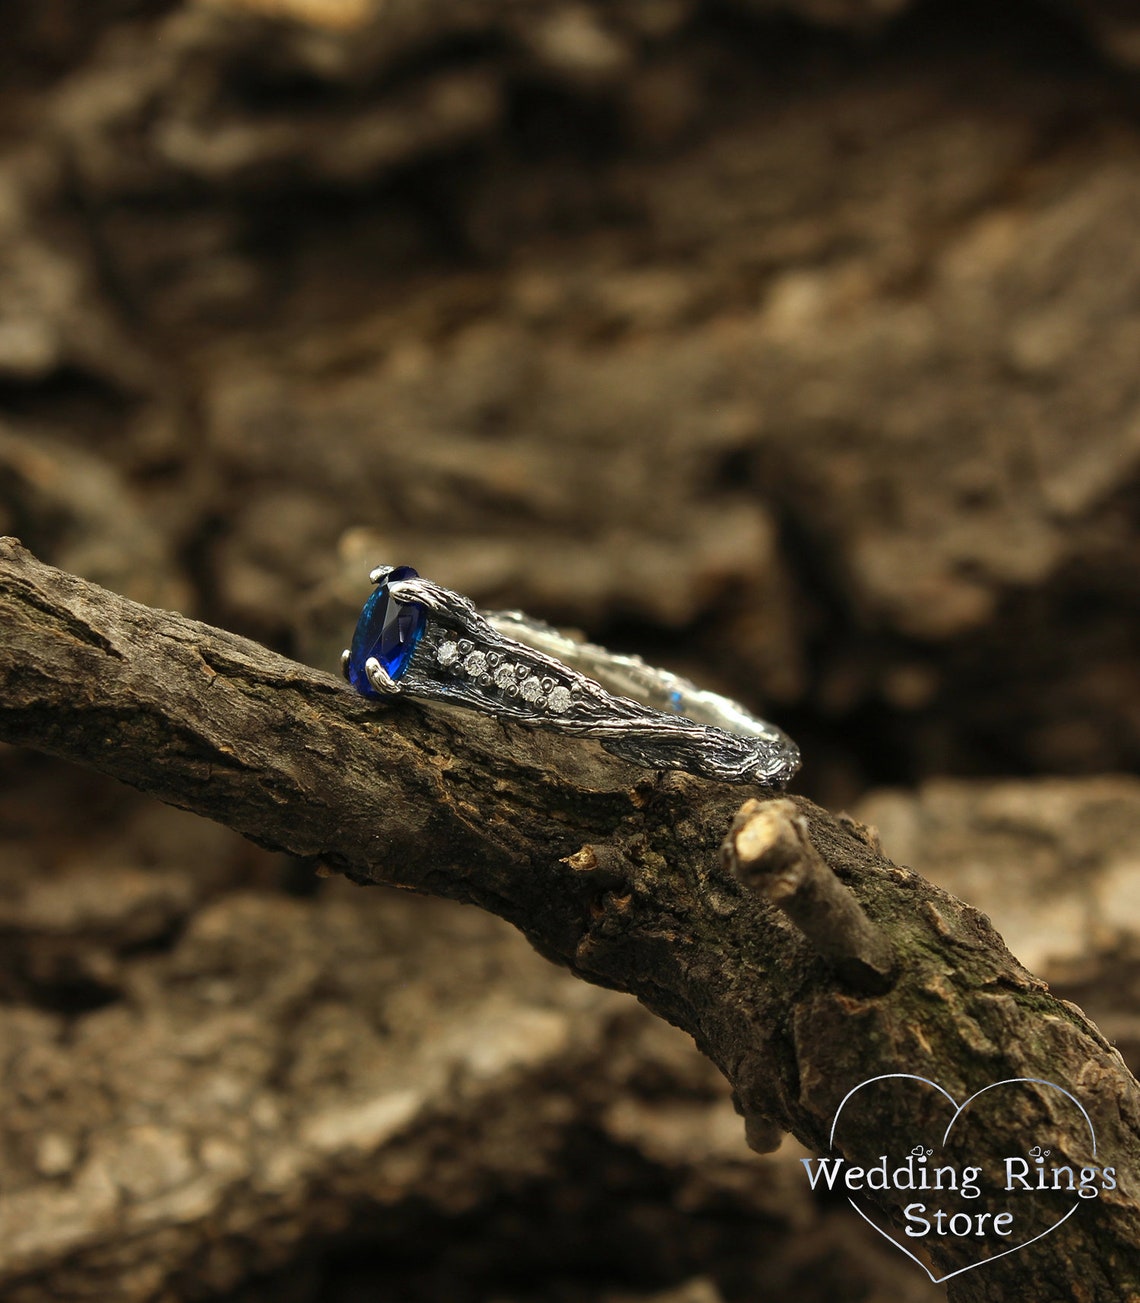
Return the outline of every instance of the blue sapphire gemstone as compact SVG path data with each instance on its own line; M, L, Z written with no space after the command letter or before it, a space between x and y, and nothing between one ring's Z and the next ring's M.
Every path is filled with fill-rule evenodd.
M426 626L426 610L418 603L398 604L389 592L389 581L419 577L417 571L408 565L396 568L377 586L364 605L351 642L347 672L348 681L361 694L371 697L380 696L368 679L364 666L373 656L395 681L403 675Z

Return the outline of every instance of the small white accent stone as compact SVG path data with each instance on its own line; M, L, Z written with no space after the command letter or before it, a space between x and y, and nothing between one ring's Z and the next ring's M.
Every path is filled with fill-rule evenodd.
M520 686L520 695L526 702L535 703L543 696L542 686L538 677L532 676L524 680Z
M495 672L495 683L500 689L504 689L515 682L515 668L512 664L506 663L500 665Z
M464 661L464 667L468 674L475 676L482 674L486 666L486 657L484 653L475 649L467 655Z
M569 690L562 686L555 686L550 693L547 704L550 711L556 714L564 713L569 707L571 703L571 695Z
M439 665L446 668L454 664L457 660L459 655L457 642L448 640L440 643L437 652L437 661Z

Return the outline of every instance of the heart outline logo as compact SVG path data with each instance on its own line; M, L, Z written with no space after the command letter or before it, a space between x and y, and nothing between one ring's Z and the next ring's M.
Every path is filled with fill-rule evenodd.
M955 1124L964 1111L980 1096L998 1087L1025 1083L1047 1086L1061 1093L1077 1106L1088 1127L1092 1144L1092 1156L1097 1158L1097 1141L1092 1121L1081 1102L1069 1091L1051 1081L1035 1078L1014 1078L992 1083L975 1092L959 1105L952 1095L937 1083L916 1074L902 1073L889 1073L867 1079L851 1089L839 1104L834 1115L829 1136L829 1147L834 1150L834 1139L840 1116L848 1101L863 1088L880 1081L901 1079L921 1082L935 1088L955 1109L940 1142L944 1146ZM913 1253L870 1219L849 1194L848 1203L859 1216L893 1246L917 1264L934 1284L943 1283L959 1275L1019 1251L1051 1234L1073 1215L1080 1205L1080 1199L1056 1222L1029 1240L938 1277Z

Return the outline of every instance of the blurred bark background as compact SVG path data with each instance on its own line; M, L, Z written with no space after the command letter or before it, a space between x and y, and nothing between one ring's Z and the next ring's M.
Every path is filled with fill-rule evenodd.
M806 752L799 790L878 826L886 849L990 914L1019 959L1085 1007L1136 1067L1140 1054L1140 716L1140 23L1124 0L982 5L875 0L634 0L561 4L503 0L8 0L0 59L0 523L46 560L149 603L177 608L332 669L378 561L405 562L486 606L518 606L726 690L787 726ZM499 921L459 907L320 879L225 832L41 757L0 752L0 1293L7 1299L566 1301L924 1300L942 1295L840 1205L809 1201L793 1146L761 1160L748 1152L722 1082L686 1041L622 996L589 988L543 962Z

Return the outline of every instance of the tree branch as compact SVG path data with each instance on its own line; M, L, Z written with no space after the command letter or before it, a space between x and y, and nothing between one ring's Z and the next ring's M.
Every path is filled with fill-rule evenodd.
M797 824L806 842L894 958L893 981L871 996L765 899L740 885L717 854L740 802L740 791L683 775L655 775L608 757L592 744L504 726L474 713L365 702L333 676L289 661L235 635L137 604L39 563L14 540L1 541L0 555L0 736L101 770L147 792L233 827L261 844L316 858L359 880L383 882L475 903L514 922L543 954L592 982L632 992L655 1012L689 1031L728 1078L757 1148L788 1129L816 1154L827 1154L834 1112L851 1088L877 1075L907 1073L937 1082L959 1101L993 1083L1015 1077L1055 1081L1078 1096L1096 1125L1099 1162L1116 1167L1121 1182L1029 1248L953 1278L949 1297L962 1301L1023 1298L1028 1279L1040 1300L1113 1300L1140 1296L1140 1212L1132 1175L1140 1170L1140 1095L1123 1062L1077 1008L1057 1000L1009 954L985 916L883 857L867 830L794 797ZM849 1160L869 1164L900 1136L926 1138L931 1122L929 1096L901 1089L867 1093L836 1142ZM988 1116L969 1161L996 1166L1042 1136L1042 1100L1031 1092ZM1079 1154L1087 1139L1068 1114L1049 1119L1055 1153ZM969 1242L936 1252L935 1272L947 1274L977 1259ZM897 1225L907 1194L888 1190L878 1205ZM1003 1209L987 1192L975 1211Z
M810 840L807 820L790 800L746 801L737 814L721 849L725 865L745 887L757 892L783 911L849 986L869 994L887 991L894 975L895 959L884 930L871 924L854 895L827 866Z

